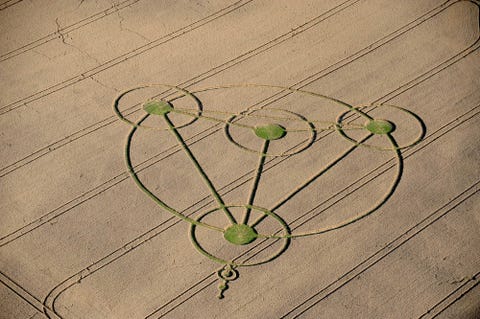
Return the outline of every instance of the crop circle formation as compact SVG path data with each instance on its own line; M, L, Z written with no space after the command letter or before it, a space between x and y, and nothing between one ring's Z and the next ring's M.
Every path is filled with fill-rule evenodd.
M292 238L316 235L344 227L373 213L390 198L400 180L403 165L401 150L414 145L421 141L425 133L425 127L420 118L411 111L397 106L385 105L354 107L344 102L316 93L284 87L263 85L243 85L221 86L191 91L171 85L159 84L151 84L133 88L122 93L115 99L113 107L117 116L132 127L128 137L125 149L126 162L128 170L138 187L153 201L166 211L190 224L190 239L196 250L211 260L223 266L217 273L221 281L219 298L223 298L223 292L227 289L230 282L238 278L238 267L253 266L266 263L278 257L287 249ZM335 224L323 226L299 233L295 232L276 211L298 193L305 191L306 187L347 156L357 147L367 147L375 151L390 151L397 162L397 171L390 185L381 199L369 208ZM138 175L131 160L132 137L139 129L170 131L198 173L218 205L216 208L202 212L195 218L186 215L166 203L161 197L146 187ZM258 163L252 181L252 186L244 203L237 204L225 203L222 197L203 168L201 163L187 144L181 132L183 128L193 125L198 121L209 121L224 128L225 141L244 151L258 156ZM351 148L334 161L296 187L274 206L269 208L255 206L255 199L265 162L267 158L294 156L309 149L315 141L318 133L326 131L338 135L351 142ZM321 121L300 112L295 112L286 108L261 108L232 113L205 108L197 94L207 92L214 93L236 88L248 89L253 88L282 90L285 95L307 96L318 100L318 104L327 103L339 108L339 112L335 121ZM226 258L208 249L201 241L197 234L199 227L213 233L208 237L223 241L227 245L247 250L266 241L275 241L281 243L267 256L240 262L234 258ZM393 134L402 131L402 125L389 118L375 118L369 114L369 110L386 108L406 115L408 119L416 123L418 133L416 137L399 145ZM123 99L145 88L157 88L173 95L170 99L153 96L125 110L121 110L119 106ZM292 149L271 151L272 146L300 135L304 141ZM274 222L277 226L276 230L266 233L259 231L259 226L267 220ZM373 136L384 139L389 146L380 146L368 143ZM178 98L187 98L191 107L185 108L177 105ZM223 220L222 226L206 222L208 216L215 216L217 220ZM143 124L151 117L158 117L159 126ZM256 149L247 143L251 140L256 141L263 146ZM353 137L349 131L363 132L364 138ZM143 113L140 119L135 121L128 119L139 112ZM235 209L244 211L240 218L231 213ZM360 125L352 119L361 119ZM172 120L176 116L182 120Z

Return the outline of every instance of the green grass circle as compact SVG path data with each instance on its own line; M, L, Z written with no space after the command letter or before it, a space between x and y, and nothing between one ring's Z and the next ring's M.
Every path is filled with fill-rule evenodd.
M256 239L258 235L255 229L245 224L233 224L226 229L224 233L224 238L229 242L236 245L244 245L248 244L252 242Z
M386 120L376 119L377 120L372 120L367 123L366 126L367 130L374 134L379 134L379 135L383 134L387 134L393 132L395 128L395 126L393 123Z
M151 100L149 101L148 101L143 104L143 108L147 113L157 115L163 115L168 113L172 111L173 110L173 106L168 102L160 100Z
M274 140L279 139L285 136L287 132L286 133L286 129L282 126L278 124L269 124L267 125L266 125L255 127L254 131L257 136L263 139L268 140Z

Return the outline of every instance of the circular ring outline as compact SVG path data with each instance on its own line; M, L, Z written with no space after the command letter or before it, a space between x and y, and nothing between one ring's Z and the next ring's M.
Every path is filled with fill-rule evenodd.
M279 236L278 240L279 239L284 239L285 241L281 248L274 254L270 256L265 259L258 262L248 263L237 263L233 261L225 260L217 257L206 251L200 244L198 240L195 235L195 230L197 225L192 223L190 226L190 232L189 232L192 243L197 250L202 254L208 258L218 263L223 264L228 264L234 267L245 267L254 266L267 263L273 260L285 252L290 244L290 237L286 236ZM241 205L233 204L224 206L228 208L234 207L251 208L249 209L260 211L269 216L271 216L281 224L285 233L290 234L290 229L287 223L278 215L264 208L252 205ZM197 217L196 221L204 225L204 223L201 223L201 219L212 213L216 212L222 209L224 207L217 207L206 212ZM259 234L257 238L262 238L267 239L274 238L271 236Z
M228 270L223 268L217 271L217 273L218 277L224 280L228 281L232 281L236 280L239 276L239 274L237 270L233 268L232 268ZM226 275L224 275L224 272L228 272L228 271L232 272L230 276Z
M403 171L403 159L401 155L400 150L393 136L390 134L385 134L389 139L394 147L386 150L394 151L397 159L397 174L389 190L379 203L369 210L346 221L336 225L309 232L297 234L291 234L284 236L279 236L273 235L263 237L266 238L289 239L299 237L303 237L320 234L341 228L353 223L369 215L375 211L389 199L398 185ZM197 93L215 89L242 87L265 87L282 89L294 92L298 92L327 99L347 107L349 111L355 112L359 115L373 121L372 117L356 108L333 98L312 92L280 86L253 84L245 84L241 85L219 86L195 91L191 93ZM201 226L222 232L225 231L217 227L194 220L183 215L167 205L146 189L140 181L132 169L130 172L139 186L143 190L159 204L168 211L191 224L191 228L195 226ZM418 116L412 112L403 108L391 105L384 105L395 107L404 110L416 118L421 124L423 129L425 127L422 120ZM206 256L218 262L224 263L224 261L206 252ZM148 114L137 123L140 123L147 118ZM130 136L136 131L136 125L132 130ZM252 205L252 209L264 209ZM269 211L272 215L280 217L275 213ZM265 263L275 258L276 256L271 259L261 262ZM354 142L357 146L362 144ZM127 140L127 148L129 148L128 142ZM377 106L382 106L385 104L381 104ZM243 204L239 206L245 207ZM129 171L131 166L130 164Z
M400 110L402 112L406 113L414 118L417 122L420 127L420 133L413 142L400 146L392 144L394 148L384 147L369 144L361 143L347 135L341 126L342 122L342 117L352 110L347 110L339 114L336 120L336 130L342 137L355 144L364 147L366 147L383 151L389 151L400 150L414 146L421 142L425 136L426 132L426 128L424 123L416 114L405 108L393 105L385 104L373 104L360 107L355 107L358 113L367 114L360 110L361 108L365 108L369 106L380 107L388 107ZM381 134L386 137L389 134ZM371 120L375 120L373 117Z
M191 92L176 86L164 84L146 84L140 86L131 88L126 90L118 95L115 99L113 103L113 108L115 113L119 119L128 124L134 127L139 127L143 129L147 129L163 131L170 130L170 128L163 128L151 126L141 125L137 123L131 121L126 118L119 109L119 103L122 98L129 93L138 90L145 88L158 87L162 87L175 90L184 94L183 96L172 99L167 102L169 102L185 96L190 98L194 101L198 108L198 115L194 117L186 123L175 127L177 129L183 128L192 124L200 118L203 110L202 102ZM148 115L147 117L143 118L141 122L150 116L151 114L147 113Z
M401 153L399 149L394 149L393 152L395 153L397 161L397 171L394 179L388 190L384 196L378 201L376 205L362 213L356 215L356 216L334 225L326 227L316 230L297 234L293 234L285 236L279 236L273 235L268 238L293 238L304 237L321 234L342 228L349 225L354 223L370 215L382 206L393 194L400 181L403 171L403 159ZM392 145L396 146L396 142L392 135L389 133L385 134L389 139Z
M235 145L240 148L249 152L267 157L284 157L297 154L307 149L315 142L316 134L316 129L313 123L307 119L302 115L288 110L277 108L266 108L264 109L256 110L254 111L266 110L270 110L281 111L292 115L297 117L305 123L311 128L307 131L311 132L310 138L304 143L305 145L298 150L286 153L276 154L263 153L256 150L251 149L240 144L234 140L230 133L230 124L234 125L234 123L230 123L234 120L239 116L246 116L242 114L236 114L231 116L227 121L224 127L224 132L228 140ZM288 128L286 131L288 132Z
M351 105L337 99L328 96L313 92L295 88L275 85L257 84L248 83L216 86L203 88L193 91L188 91L177 86L159 83L155 83L151 84L145 84L137 87L131 88L123 92L114 100L113 107L115 113L119 119L132 126L138 125L124 117L118 108L118 102L120 98L132 91L143 88L154 87L164 87L177 90L194 99L196 104L199 106L199 112L198 117L194 117L192 121L175 128L181 128L191 124L200 118L203 111L201 100L195 96L196 93L200 93L208 91L221 89L242 88L252 87L257 88L270 88L279 89L293 93L298 93L318 97L335 103L345 107L350 110L370 120L373 119L367 114L359 111ZM142 128L158 130L169 130L161 128L146 126L141 126ZM332 124L336 124L333 121ZM245 110L241 112L247 111Z

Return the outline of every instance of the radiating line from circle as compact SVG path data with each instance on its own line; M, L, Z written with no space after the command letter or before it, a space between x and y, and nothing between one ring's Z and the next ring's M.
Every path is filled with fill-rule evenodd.
M308 119L301 115L288 110L272 108L261 109L261 111L265 111L282 112L291 115L304 122L307 128L305 131L310 133L309 138L297 149L289 152L279 153L269 153L263 154L256 150L243 145L232 137L230 126L241 118L242 114L238 115L234 115L228 119L224 129L225 134L228 140L229 141L238 147L249 152L256 154L263 155L267 157L279 157L288 156L300 153L310 147L314 143L316 136L316 130L314 125ZM260 127L255 127L253 132L257 138L263 138L260 136L266 133L265 128L269 130L274 129L275 133L270 137L277 137L273 139L282 138L289 129L275 123L270 123L263 127L263 131L260 131Z
M419 128L419 132L416 138L412 141L406 144L389 147L384 147L365 143L361 143L348 135L342 127L343 118L352 110L348 110L339 114L337 118L337 131L342 137L355 144L362 146L384 151L400 150L411 147L422 141L426 133L426 127L420 117L407 109L398 106L383 104L377 105L369 105L379 108L384 107L396 109L412 117L412 118L417 124ZM372 129L374 130L372 123L375 123L379 131L376 134L388 137L395 130L401 130L401 126L386 119L376 119L372 118L365 124L365 129L375 134L376 133L369 130L369 125L372 125ZM354 108L356 112L366 114L360 109L368 107L368 106ZM377 126L383 125L382 130ZM383 130L383 134L379 132ZM390 125L390 127L386 126Z
M211 214L220 211L223 207L218 207L210 210L200 215L196 220L198 224L191 224L190 229L190 238L195 248L202 254L211 260L221 264L228 264L237 267L255 266L269 262L281 255L288 247L290 243L290 229L287 223L278 215L264 208L251 205L227 205L228 208L247 208L254 211L258 211L271 217L279 223L285 236L278 238L283 239L283 245L273 254L259 261L247 263L240 263L233 260L228 260L214 255L202 247L195 234L197 226L202 226L202 219ZM271 235L260 234L256 234L256 238L262 238L267 239L271 238ZM225 231L227 231L232 225L229 224ZM236 224L240 226L244 224ZM230 242L226 239L227 242Z
M269 238L293 238L304 237L321 234L342 228L360 220L370 215L374 212L378 210L393 194L400 181L403 171L403 159L400 150L395 146L397 145L395 140L391 134L386 134L387 137L394 147L391 151L395 153L395 157L397 161L397 170L394 178L390 186L386 191L383 197L374 205L370 208L362 212L357 214L353 217L342 222L315 230L299 233L292 233L285 236L281 236L275 235L269 236ZM277 210L279 206L277 204L271 211ZM352 147L357 147L362 144L360 142ZM260 223L257 221L252 224L255 226Z
M169 112L173 111L175 109L171 102L177 99L184 97L188 97L193 101L197 108L197 113L199 117L202 112L203 107L199 99L194 95L188 91L182 88L176 86L164 84L146 84L141 86L140 86L129 89L123 92L114 99L113 108L115 113L119 119L128 124L135 127L139 127L145 129L158 130L165 131L170 129L168 128L151 126L143 125L136 123L126 118L122 113L119 108L120 101L128 94L141 89L160 87L161 88L172 89L182 94L181 96L166 101L162 100L147 100L142 103L142 109L147 104L153 101L163 102L169 104L171 108ZM198 117L194 117L186 123L176 126L177 129L185 127L193 123L198 120ZM149 115L162 115L155 112L150 113L144 109L145 112Z
M133 179L135 183L140 189L143 192L158 205L173 215L191 224L200 226L204 227L221 232L225 231L224 230L215 226L203 223L188 217L178 211L167 204L159 198L146 187L139 178L132 164L131 157L131 142L133 137L139 126L150 114L145 114L137 123L138 125L133 126L127 138L127 141L125 147L125 160L128 171Z
M403 161L401 150L417 144L424 138L426 131L423 121L414 113L401 107L382 104L370 106L392 108L408 115L419 127L419 133L412 141L399 145L393 135L406 127L390 118L376 118L368 114L365 110L368 106L354 107L339 100L315 93L286 87L263 85L242 85L220 86L190 91L175 86L162 84L151 84L137 87L121 93L114 101L114 111L121 120L132 126L125 148L125 157L128 170L138 187L158 205L171 214L189 223L189 234L192 244L197 251L211 260L224 266L217 273L220 280L219 291L219 298L223 298L223 293L228 287L230 281L236 280L239 274L236 268L260 265L271 261L285 252L293 238L317 235L339 229L363 219L379 209L391 197L399 183L403 172ZM390 151L396 160L396 172L391 183L379 200L361 212L356 212L354 207L347 209L348 216L333 224L313 226L313 230L293 233L287 223L277 212L285 203L289 202L332 168L354 152L360 146L369 148L373 150ZM160 130L170 130L212 193L218 206L203 213L196 218L190 218L164 202L148 189L140 180L133 167L130 154L133 134L140 128ZM222 124L227 143L231 143L244 150L259 155L257 168L246 204L234 205L225 203L210 178L186 142L179 129L192 124L198 120L207 120ZM274 157L293 156L308 149L315 142L318 131L334 131L353 144L339 156L326 164L288 193L269 209L263 208L255 205L255 196L260 183L266 157ZM274 88L286 92L304 94L323 99L325 104L319 103L318 107L329 106L328 101L342 107L338 116L331 122L308 118L301 112L295 112L286 108L261 107L253 108L253 105L238 113L216 110L203 110L203 106L196 94L217 90L235 88ZM168 100L156 100L148 99L141 104L145 113L136 123L129 120L119 111L119 101L129 93L139 89L152 87L161 87L180 93ZM268 240L282 244L267 256L254 254L245 259L257 239ZM227 258L207 250L213 238L209 235L211 230L217 233L214 243L221 239L222 249L227 248L231 256ZM219 213L223 211L227 218L220 227L204 222L207 216ZM142 125L150 116L163 118L168 128ZM278 226L266 233L257 230L267 217L274 220ZM176 107L174 101L186 97L194 101L197 108ZM383 147L369 144L369 139L375 136L386 139L392 147ZM295 228L301 227L309 220L303 212L289 212L298 217L292 222L299 223ZM177 114L192 118L185 123L177 126L169 119ZM294 133L309 135L292 145L287 141ZM238 222L229 208L245 208L243 216ZM363 130L367 135L362 138L355 139L348 134L349 130ZM277 149L274 154L269 152L270 146L274 144L281 147L288 145L289 149L281 153ZM240 254L234 255L233 247L227 245L234 245L239 249L246 249ZM251 148L248 143L263 143L263 148ZM250 222L249 217L253 211L258 215L256 220ZM303 99L294 99L294 106L307 107L299 103ZM365 119L363 124L352 123L359 118ZM347 115L353 114L357 115L346 122ZM327 116L334 116L329 108ZM199 234L199 229L205 229ZM242 130L247 131L246 136Z

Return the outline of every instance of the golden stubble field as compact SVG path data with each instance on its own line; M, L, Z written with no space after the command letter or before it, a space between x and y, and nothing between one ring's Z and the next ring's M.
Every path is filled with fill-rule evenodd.
M0 318L115 318L449 318L472 319L480 317L480 204L478 195L480 171L479 112L480 108L479 1L293 0L264 1L82 0L2 0L0 7L0 253Z

